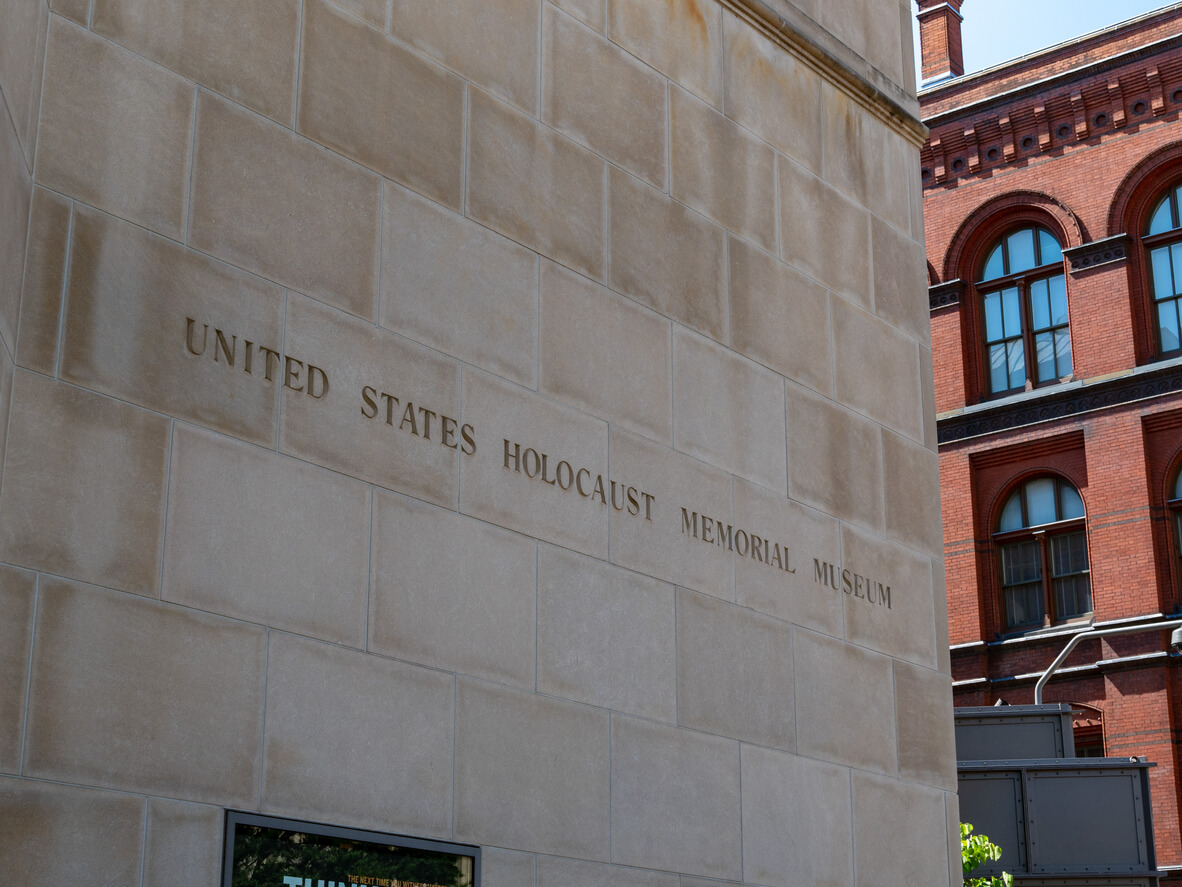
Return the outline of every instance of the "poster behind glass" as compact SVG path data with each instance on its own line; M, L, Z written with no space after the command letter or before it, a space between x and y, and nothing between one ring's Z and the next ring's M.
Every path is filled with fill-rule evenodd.
M479 887L479 848L235 812L227 812L222 887Z

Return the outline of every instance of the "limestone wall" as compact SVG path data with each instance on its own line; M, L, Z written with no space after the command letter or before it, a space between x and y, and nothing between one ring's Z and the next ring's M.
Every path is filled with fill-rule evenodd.
M891 0L67 0L0 2L0 611L0 867L9 883L219 884L223 810L236 809L482 845L484 887L687 886L717 880L759 885L927 885L957 881L955 777L908 3Z

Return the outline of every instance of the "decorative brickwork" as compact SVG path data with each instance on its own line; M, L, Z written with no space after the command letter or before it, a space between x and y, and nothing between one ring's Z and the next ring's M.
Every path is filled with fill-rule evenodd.
M1174 6L979 74L957 78L922 91L919 100L931 135L922 152L925 229L930 275L929 290L952 668L956 705L1032 702L1034 682L1075 631L1092 622L1156 620L1179 613L1182 570L1171 492L1182 463L1182 361L1164 360L1147 248L1141 244L1150 215L1164 194L1182 178L1182 8ZM1107 756L1146 755L1156 763L1151 779L1158 863L1165 867L1182 867L1180 746L1171 726L1182 713L1182 673L1163 636L1143 634L1081 645L1046 689L1046 699L1088 707L1088 735L1102 737ZM1059 383L991 401L989 353L985 347L986 306L978 286L989 249L1012 230L1032 223L1046 227L1063 245L1072 367ZM1079 491L1085 510L1092 616L1023 632L1007 626L998 533L1002 507L1021 484L1042 476L1063 480Z

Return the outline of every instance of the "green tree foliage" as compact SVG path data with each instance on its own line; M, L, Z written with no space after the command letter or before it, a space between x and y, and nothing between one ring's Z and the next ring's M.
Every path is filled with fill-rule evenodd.
M388 847L298 832L239 824L235 837L233 887L282 887L284 876L297 876L342 883L353 874L439 887L469 887L467 879L457 864L458 858L448 854L392 846Z
M1002 854L1001 848L993 844L986 835L973 835L973 825L966 823L960 823L960 830L963 873L966 887L1013 887L1013 876L1003 871L1000 877L985 877L971 878L970 875L985 863L999 860Z

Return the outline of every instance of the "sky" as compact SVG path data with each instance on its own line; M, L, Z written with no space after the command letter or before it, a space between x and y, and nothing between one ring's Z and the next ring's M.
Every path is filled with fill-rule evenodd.
M964 18L962 26L965 72L971 73L1109 26L1171 4L1163 0L964 0L961 11ZM913 20L918 72L918 24Z

